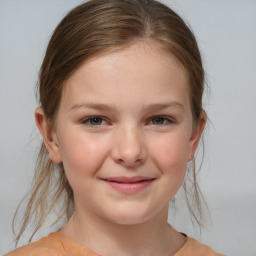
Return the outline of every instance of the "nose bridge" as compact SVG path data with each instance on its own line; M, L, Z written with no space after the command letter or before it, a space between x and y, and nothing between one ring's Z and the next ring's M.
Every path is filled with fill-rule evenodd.
M137 126L133 124L127 124L119 127L116 132L115 137L115 144L113 150L113 156L114 160L127 166L133 166L143 162L144 161L146 156L146 152L143 139L143 135L138 126Z

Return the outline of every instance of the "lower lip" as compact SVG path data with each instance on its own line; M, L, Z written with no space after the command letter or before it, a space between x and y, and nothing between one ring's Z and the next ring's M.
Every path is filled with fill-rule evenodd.
M151 180L147 180L134 183L123 183L115 182L104 180L104 182L105 182L114 189L122 193L128 194L132 194L137 193L142 190L149 186L154 180L153 179Z

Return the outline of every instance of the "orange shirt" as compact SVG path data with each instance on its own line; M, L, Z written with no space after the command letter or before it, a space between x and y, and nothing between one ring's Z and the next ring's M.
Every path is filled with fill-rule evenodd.
M94 252L65 235L62 232L58 231L51 233L46 237L44 237L37 241L27 245L21 247L11 252L6 254L5 256L101 256ZM183 247L173 256L225 256L215 252L209 247L200 243L191 237L187 237L187 240Z

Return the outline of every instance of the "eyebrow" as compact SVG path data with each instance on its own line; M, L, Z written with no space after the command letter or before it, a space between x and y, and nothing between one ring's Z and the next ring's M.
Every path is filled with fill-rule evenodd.
M150 104L144 107L143 110L146 112L154 112L162 110L173 107L177 108L181 108L179 109L184 110L184 106L181 103L177 102L172 102L168 103L162 103Z
M178 108L182 110L184 110L184 106L181 103L177 102L170 102L166 103L154 103L144 106L143 109L144 112L155 112L169 108L173 107ZM82 104L76 104L70 108L70 110L74 110L78 109L83 108L93 109L101 111L110 111L108 112L115 111L116 109L116 107L111 105L104 104L90 103L84 103Z
M85 104L76 104L73 106L72 106L70 110L75 110L80 108L84 108L93 109L101 111L112 111L117 108L114 107L106 104L87 103L83 103Z

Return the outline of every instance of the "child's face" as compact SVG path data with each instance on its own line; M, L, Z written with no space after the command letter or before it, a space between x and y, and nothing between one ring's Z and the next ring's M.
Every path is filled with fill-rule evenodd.
M187 162L191 160L203 128L204 121L199 122L199 126L194 127L192 117L189 94L189 86L186 71L174 56L161 52L152 42L151 45L137 43L121 51L100 56L82 65L66 82L56 120L56 129L53 133L53 141L49 143L48 150L53 161L63 161L67 178L74 192L76 212L82 211L95 214L116 223L129 224L140 223L166 211L168 202L175 194L181 185L186 171Z

